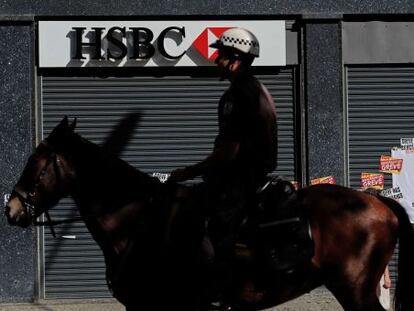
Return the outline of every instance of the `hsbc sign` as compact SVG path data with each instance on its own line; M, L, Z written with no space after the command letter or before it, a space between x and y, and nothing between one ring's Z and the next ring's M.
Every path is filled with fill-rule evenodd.
M253 65L260 66L286 66L286 38L284 21L141 21L39 21L38 30L38 49L39 67L44 68L83 67L132 67L195 66L212 66L217 55L217 51L209 47L225 30L235 27L241 27L249 30L256 35L260 44L260 56Z

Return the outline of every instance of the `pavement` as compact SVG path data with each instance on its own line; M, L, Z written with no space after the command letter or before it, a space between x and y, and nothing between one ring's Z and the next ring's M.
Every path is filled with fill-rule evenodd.
M32 303L14 303L0 304L0 311L125 311L124 307L114 299L81 300L73 299L63 300L43 300L38 302Z
M337 301L329 291L324 288L317 288L309 293L302 296L298 298L273 308L265 310L268 311L342 311L343 309Z
M0 303L0 311L125 311L124 307L113 299L81 300L44 300L34 303ZM287 303L281 305L270 309L266 309L266 311L341 311L343 310L332 295L325 288L318 288L313 291Z

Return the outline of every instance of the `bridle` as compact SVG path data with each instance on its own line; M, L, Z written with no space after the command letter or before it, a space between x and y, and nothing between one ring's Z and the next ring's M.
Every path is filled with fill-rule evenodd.
M49 150L49 155L42 169L37 177L32 191L28 192L25 197L16 187L12 190L11 196L17 197L21 203L26 213L31 217L32 221L32 225L39 226L49 226L53 237L57 237L53 226L64 223L68 223L82 220L82 216L79 216L67 219L52 221L49 213L46 207L42 212L45 214L47 221L36 221L36 215L37 207L35 202L38 195L38 189L40 185L42 180L45 176L48 169L50 165L53 165L54 170L57 182L61 181L61 175L59 174L60 160L55 152ZM43 142L42 144L48 149L47 143Z
M30 192L23 193L16 187L12 190L11 197L15 197L19 200L27 215L31 216L31 224L35 226L49 226L53 237L57 237L53 226L65 223L70 223L78 221L84 221L88 219L95 219L98 215L92 214L77 216L66 219L52 220L48 211L48 208L44 208L40 209L36 200L38 196L39 188L43 179L44 179L51 164L53 168L56 180L56 186L59 187L64 180L61 174L61 161L58 154L51 150L46 141L41 143L48 151L48 156L38 176L36 177L33 188ZM45 214L46 218L46 221L38 221L35 219L39 216L39 212ZM153 202L156 195L152 194L148 196L148 201Z

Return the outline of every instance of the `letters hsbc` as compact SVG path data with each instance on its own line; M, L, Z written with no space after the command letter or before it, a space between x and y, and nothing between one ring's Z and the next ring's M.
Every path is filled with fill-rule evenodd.
M209 47L212 42L216 41L225 30L234 27L240 27L248 29L256 35L260 43L260 56L253 65L260 66L286 66L285 21L234 20L232 21L38 21L38 63L40 68L85 67L120 67L209 66L214 65L214 60L217 54L216 50Z
M110 28L105 35L106 28L102 27L92 27L91 31L93 34L94 42L85 42L82 37L87 27L71 27L76 33L75 53L71 59L87 59L83 55L83 47L93 47L92 59L97 60L107 59L108 60L113 59L117 60L122 59L127 56L129 50L132 50L129 57L131 59L149 59L153 57L155 53L155 49L152 43L154 36L153 32L149 28L143 27L122 27L116 26ZM165 48L165 39L167 35L173 32L185 38L185 27L172 26L162 30L157 39L156 42L159 53L164 57L172 60L181 58L185 53L185 51L178 55L172 55L167 52ZM104 34L104 39L109 43L106 52L106 56L103 56L102 49L102 34ZM122 40L129 35L129 40L127 39L125 44Z

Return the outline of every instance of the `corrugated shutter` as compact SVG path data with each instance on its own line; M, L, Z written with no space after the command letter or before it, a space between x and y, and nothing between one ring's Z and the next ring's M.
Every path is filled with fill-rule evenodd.
M350 187L360 188L360 172L379 172L379 160L381 155L390 155L391 148L400 145L400 137L414 137L414 68L399 66L391 67L347 67L348 95L349 148L349 167ZM396 259L398 252L397 250L390 265L391 274L394 279L397 273L396 268ZM392 176L385 173L385 188L392 188Z
M204 158L211 150L217 129L216 116L217 102L229 84L215 78L180 76L154 77L75 77L43 75L41 91L42 99L42 118L43 130L45 137L65 115L78 118L77 132L98 144L102 144L118 121L129 113L138 111L144 113L121 157L136 167L148 173L157 172L169 172L173 169L194 163ZM68 298L72 297L93 298L109 296L106 286L102 254L82 223L59 226L56 230L58 235L76 235L76 240L54 240L46 227L44 237L45 298ZM293 67L272 75L259 75L258 77L269 89L277 104L279 128L279 166L278 173L292 179L295 175L295 136L294 129L295 119L293 77ZM66 199L53 209L52 217L66 217L76 213L71 199Z

